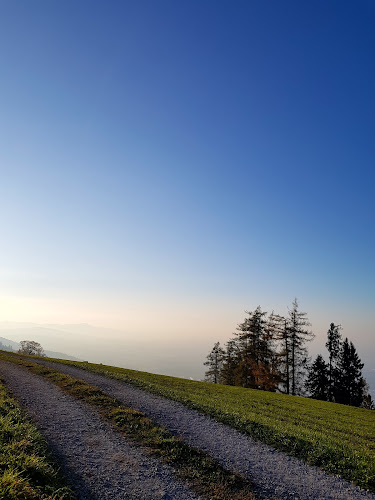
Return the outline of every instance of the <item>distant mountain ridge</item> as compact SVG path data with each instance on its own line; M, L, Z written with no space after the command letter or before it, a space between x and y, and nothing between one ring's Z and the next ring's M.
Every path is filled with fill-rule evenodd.
M3 337L0 337L0 350L4 350L8 351L17 352L20 347L19 343ZM48 350L44 350L47 357L62 359L74 361L81 361L80 359L68 354ZM24 339L27 340L33 340L31 339Z

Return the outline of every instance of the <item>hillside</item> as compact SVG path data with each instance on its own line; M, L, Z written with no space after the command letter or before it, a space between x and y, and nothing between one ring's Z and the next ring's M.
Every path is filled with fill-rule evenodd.
M17 352L20 347L19 343L3 337L0 337L0 348L1 350ZM80 361L80 359L74 356L60 352L53 351L49 350L45 350L46 357L75 361Z
M375 492L375 411L368 410L300 397L194 381L109 366L63 361L63 363L75 366L116 379L125 381L157 394L181 402L276 448L299 457L332 473L337 474Z
M102 486L113 473L92 474L92 453L99 453L102 460L107 455L101 451L108 440L106 434L99 442L95 431L94 448L83 453L76 448L77 438L71 439L73 434L89 432L88 445L91 441L89 415L67 419L74 425L67 434L65 427L66 414L72 415L79 409L70 398L69 409L58 401L63 395L87 402L89 406L98 410L101 417L114 423L128 437L151 449L175 468L186 478L194 479L193 483L189 482L203 499L229 500L251 498L251 491L263 498L317 500L332 498L339 500L351 500L359 498L375 500L375 495L357 487L339 477L338 473L348 477L352 471L352 480L366 488L373 490L374 464L373 456L365 456L354 442L353 450L344 449L346 461L340 462L341 456L327 445L327 440L320 438L321 452L320 458L330 458L330 465L347 466L331 469L334 474L328 474L290 455L299 451L298 446L285 454L248 436L253 429L249 419L249 428L239 432L219 422L219 416L211 418L188 407L188 400L184 405L172 400L174 390L170 390L170 398L160 398L136 385L142 385L142 378L159 378L147 373L136 372L132 385L124 375L116 376L117 368L100 365L93 365L10 354L0 353L0 371L11 390L33 407L38 409L38 417L51 429L52 444L62 443L62 452L70 456L73 448L78 452L72 464L78 475L85 469L97 484L96 491L100 490L99 500L106 498L117 498L112 491L108 497L103 495ZM62 415L64 431L56 438L56 414ZM134 472L134 463L125 462L126 474ZM148 488L146 498L153 500L160 497ZM180 380L162 376L170 380L169 389L173 389ZM278 419L278 407L271 402L270 407L274 407L274 421ZM39 411L44 405L53 406L52 411ZM224 388L204 383L198 385L219 389ZM63 389L58 396L51 384ZM289 434L289 443L301 444ZM327 469L325 460L315 464ZM157 491L161 498L166 498L164 491ZM226 477L225 488L232 488L231 492L222 490ZM309 421L301 419L302 425L309 426ZM83 455L91 460L81 463ZM116 472L123 465L115 463ZM129 498L144 498L138 494ZM249 391L258 393L261 401L261 391ZM284 437L288 437L288 427L285 431ZM119 481L125 477L120 472ZM106 460L106 464L111 464L113 460ZM182 498L172 495L167 498ZM304 460L312 462L311 457ZM117 478L114 487L118 484Z

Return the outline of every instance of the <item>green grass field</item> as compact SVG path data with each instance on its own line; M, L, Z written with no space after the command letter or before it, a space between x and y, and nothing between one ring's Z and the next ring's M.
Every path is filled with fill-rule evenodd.
M97 364L62 361L64 363L73 365L117 379L124 380L152 392L183 403L213 417L278 449L301 458L330 472L341 476L367 489L375 491L375 411L362 409L304 398L235 387L200 382Z
M16 402L9 395L0 381L0 499L7 500L19 499L42 500L60 500L73 498L71 491L62 485L62 481L48 456L47 448L43 439L35 427L26 418Z
M187 482L190 488L201 498L213 500L256 500L251 482L238 474L228 471L217 462L202 451L190 447L179 439L174 437L168 430L157 425L143 413L125 406L121 402L106 394L98 388L64 374L52 368L33 363L32 357L24 358L0 351L0 360L9 361L24 367L33 373L45 378L59 387L70 395L88 404L98 411L102 417L108 420L118 428L127 437L145 447L149 452L165 461L174 468L178 477ZM51 500L61 500L60 497L39 497L27 496L2 497L0 484L0 498L45 498Z

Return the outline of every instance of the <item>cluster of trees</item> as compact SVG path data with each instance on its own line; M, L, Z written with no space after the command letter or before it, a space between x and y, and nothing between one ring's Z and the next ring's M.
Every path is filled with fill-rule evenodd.
M296 395L303 393L303 382L308 362L308 355L306 343L314 337L313 333L308 329L310 325L306 313L299 311L298 302L296 298L286 317L273 313L269 315L258 306L253 312L246 311L247 316L241 324L239 324L233 338L228 341L223 349L218 341L208 356L205 364L209 367L206 373L206 380L213 382L271 391L279 390L288 394Z
M373 410L373 405L371 397L368 393L368 387L365 380L362 375L362 370L364 365L361 361L354 345L346 337L343 341L340 333L341 327L332 323L327 333L327 338L326 347L328 351L328 362L325 361L322 355L318 355L310 368L306 382L306 387L312 398L322 400L355 406L362 406Z
M205 364L208 368L205 375L206 380L212 382L296 395L306 395L306 390L311 397L357 406L364 406L367 400L371 405L371 399L367 392L366 383L362 376L363 365L360 360L353 344L346 339L342 341L339 327L332 323L328 332L327 347L330 361L326 363L320 354L311 365L306 344L314 338L306 313L300 311L297 299L295 299L286 316L264 312L259 305L253 312L246 311L247 317L238 326L233 338L226 343L223 349L218 341L207 357Z

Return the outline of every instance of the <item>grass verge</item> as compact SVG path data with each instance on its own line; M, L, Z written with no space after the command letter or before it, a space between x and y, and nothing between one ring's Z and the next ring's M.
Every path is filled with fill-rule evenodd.
M299 397L241 388L207 383L131 370L98 364L57 360L61 363L76 366L112 378L130 383L148 391L182 403L212 417L280 450L303 459L308 463L319 467L333 474L338 474L364 488L375 492L375 411L373 411Z
M72 493L65 485L50 457L45 443L35 426L30 423L14 399L10 398L0 378L0 499L5 500L25 499L36 500L66 500L74 498Z
M169 431L157 425L143 413L124 406L120 401L109 396L96 387L52 369L22 359L17 356L1 353L0 358L23 366L33 373L42 376L52 382L77 399L84 401L98 410L102 416L109 420L129 438L146 447L155 455L161 458L173 467L180 478L187 481L188 485L197 493L204 498L215 500L256 500L251 483L240 475L234 474L221 467L217 462L201 451L190 447L172 435Z

